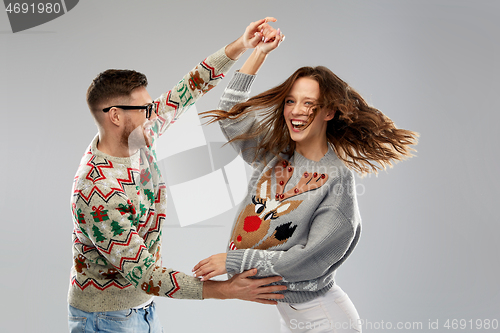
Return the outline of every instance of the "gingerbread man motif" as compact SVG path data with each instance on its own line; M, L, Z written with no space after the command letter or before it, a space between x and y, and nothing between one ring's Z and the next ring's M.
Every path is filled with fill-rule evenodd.
M83 275L87 275L83 272L83 268L88 268L88 265L85 263L86 259L83 255L79 254L78 255L77 257L74 257L74 264L75 270Z
M190 73L189 85L192 91L193 90L198 90L202 94L206 93L214 87L214 85L209 85L204 90L205 85L205 81L200 77L200 73L197 71L193 72Z
M159 281L159 285L155 287L153 281L150 280L149 283L143 282L141 286L141 289L145 291L148 294L159 296L161 281Z

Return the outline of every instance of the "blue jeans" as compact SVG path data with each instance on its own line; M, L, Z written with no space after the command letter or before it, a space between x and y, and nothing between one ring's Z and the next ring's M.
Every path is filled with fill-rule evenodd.
M69 305L68 314L68 324L70 333L93 333L98 332L115 333L161 333L163 330L159 319L156 313L154 301L149 306L139 309L130 309L117 311L101 312L86 312L73 307Z

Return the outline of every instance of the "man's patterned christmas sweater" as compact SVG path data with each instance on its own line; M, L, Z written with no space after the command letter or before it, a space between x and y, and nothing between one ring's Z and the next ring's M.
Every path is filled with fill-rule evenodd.
M128 158L112 157L97 150L98 135L94 138L82 159L74 180L71 202L74 226L73 235L73 250L74 264L71 270L71 281L68 296L68 304L87 312L122 310L140 305L151 299L152 295L179 298L202 299L202 283L197 279L180 272L162 267L160 249L163 223L166 215L166 187L157 164L154 148L154 141L199 98L218 83L234 62L226 56L223 48L203 61L192 70L172 89L154 101L158 107L158 116L152 128L153 145L148 148L144 147Z

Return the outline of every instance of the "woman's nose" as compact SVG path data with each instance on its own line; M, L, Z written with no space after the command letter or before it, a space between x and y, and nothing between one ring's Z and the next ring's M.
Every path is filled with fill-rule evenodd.
M292 110L292 115L296 115L298 116L303 115L307 115L308 113L308 111L306 107L302 105L296 104L295 104Z

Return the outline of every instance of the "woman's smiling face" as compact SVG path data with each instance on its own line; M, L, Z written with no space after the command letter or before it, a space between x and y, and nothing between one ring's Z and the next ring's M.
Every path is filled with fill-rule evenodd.
M313 106L318 103L320 96L320 89L317 81L309 77L301 77L295 81L288 95L285 99L284 112L284 116L291 138L296 144L297 149L301 148L314 149L319 148L326 144L326 134L327 120L331 119L323 109L318 110L316 116L313 115Z

